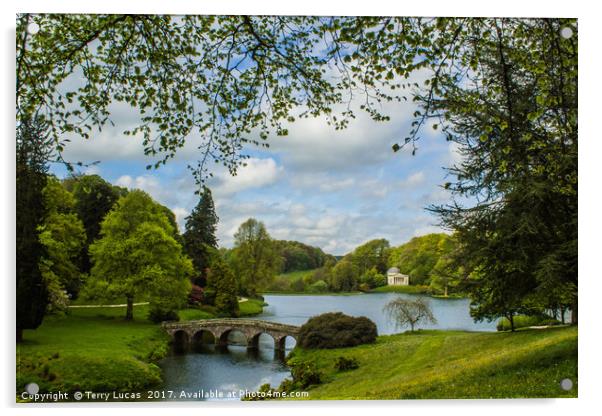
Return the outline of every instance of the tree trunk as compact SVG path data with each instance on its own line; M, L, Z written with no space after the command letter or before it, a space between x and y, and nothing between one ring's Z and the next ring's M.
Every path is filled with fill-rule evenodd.
M133 320L133 300L134 300L132 296L128 296L127 299L127 304L126 315L125 319L128 320Z
M560 314L561 322L564 326L565 322L565 308L563 307L560 308Z
M578 301L577 297L575 297L571 307L571 324L573 325L577 325L578 321Z
M510 323L511 328L511 332L514 332L515 330L514 323L513 314L510 314L508 317L508 319Z
M18 327L16 329L16 342L18 343L22 342L23 338L23 329Z
M449 286L445 285L444 293L444 297L448 297L448 287Z

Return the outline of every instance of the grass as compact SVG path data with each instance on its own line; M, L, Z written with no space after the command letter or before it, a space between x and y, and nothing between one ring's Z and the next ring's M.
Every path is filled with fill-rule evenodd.
M134 307L134 321L124 321L125 308L88 308L71 310L69 315L62 317L47 317L38 329L24 331L24 341L17 345L17 375L16 382L17 392L22 391L27 383L36 382L40 387L40 391L61 390L123 391L139 390L160 385L162 381L160 368L155 363L167 353L168 337L159 327L146 319L148 312L148 306Z
M138 391L162 385L161 370L155 363L168 353L169 337L160 327L147 319L149 305L134 306L134 321L125 321L125 307L72 308L66 316L48 316L37 330L24 330L24 341L17 345L17 370L16 385L17 393L24 391L25 385L31 382L38 383L41 392L86 390L99 392L108 391ZM190 308L178 311L181 320L193 320L215 318L208 309ZM240 303L241 316L250 316L262 312L264 303L254 298Z
M577 327L565 327L535 330L522 330L515 333L475 333L456 331L426 331L378 337L376 343L351 348L328 350L295 350L291 360L303 362L313 362L323 374L323 384L309 388L309 399L408 399L577 397ZM358 361L359 369L342 372L336 371L333 364L340 356ZM560 388L560 380L570 378L574 383L573 390L565 391Z
M186 308L188 309L179 310L178 315L181 321L195 320L208 319L215 318L215 314L207 310L200 309L196 308Z
M398 286L391 286L387 285L376 288L372 289L371 292L376 293L397 293L418 294L429 294L430 290L429 286L418 285Z
M247 317L257 315L263 313L263 306L267 305L265 302L259 299L249 299L244 302L239 302L239 317Z
M265 291L261 293L264 295L283 295L290 296L288 295L309 296L345 296L360 295L365 293L360 291L352 292L306 292L308 291L302 292L280 291Z

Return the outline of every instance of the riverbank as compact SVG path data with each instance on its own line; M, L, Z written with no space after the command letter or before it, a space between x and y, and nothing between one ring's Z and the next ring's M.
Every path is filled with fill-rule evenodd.
M312 363L322 374L322 384L309 388L309 399L412 399L577 397L577 327L523 330L514 333L475 333L459 331L426 331L378 337L376 343L349 348L329 350L295 350L290 360L295 363ZM336 371L333 364L340 356L357 359L360 368L346 371ZM560 381L566 378L572 379L574 386L570 391L561 390Z
M285 296L290 296L288 295L295 296L346 296L361 295L366 293L359 291L349 292L321 292L317 293L311 292L301 292L279 291L280 292L274 291L267 291L262 293L262 295Z
M412 294L423 295L439 299L463 299L467 297L465 295L453 293L446 296L439 294L433 294L429 286L416 285L400 286L391 286L387 285L372 289L365 292L360 291L346 292L335 292L329 291L323 292L301 291L266 291L262 292L262 295L282 295L331 296L344 296L357 295L369 293L393 293Z
M125 308L82 308L74 309L65 317L47 317L38 329L24 331L24 341L16 346L17 377L16 382L17 393L23 391L26 384L34 382L40 386L40 391L75 391L80 390L109 391L141 390L158 386L162 383L161 370L155 363L168 353L168 338L158 325L147 320L148 305L134 307L134 320L124 321Z
M166 356L169 350L169 338L161 328L147 319L149 305L134 306L134 320L124 321L125 307L97 307L71 308L67 316L48 316L37 330L24 330L24 341L16 346L16 393L22 392L28 383L37 383L42 391L75 391L79 390L100 391L142 391L149 388L156 388L162 385L162 374L157 362ZM241 317L253 316L262 313L264 302L255 298L239 303ZM178 312L181 320L211 319L216 316L207 310L190 308Z

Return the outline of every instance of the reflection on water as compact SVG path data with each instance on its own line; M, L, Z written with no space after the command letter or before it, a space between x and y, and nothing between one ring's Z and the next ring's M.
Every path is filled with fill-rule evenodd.
M222 394L221 400L240 400L241 391L257 391L262 384L268 383L277 387L290 373L283 361L273 349L260 347L259 349L249 350L244 346L238 346L230 345L225 349L212 346L202 346L200 351L186 354L170 355L162 361L161 366L164 370L165 390L173 390L178 395L173 399L182 400L217 400L216 394ZM198 391L200 396L213 396L203 398L189 397ZM188 397L180 397L181 392L187 393Z
M398 329L387 318L383 311L383 307L391 300L398 296L406 298L415 298L416 295L385 293L374 293L372 294L353 295L347 296L317 295L266 295L265 300L268 304L263 313L255 318L264 320L273 321L295 325L302 325L311 317L322 313L339 311L352 316L365 316L375 322L379 334L391 334L405 331L408 328ZM436 329L449 329L475 331L496 331L496 322L483 322L475 323L469 313L470 299L446 299L428 298L437 323L430 325L422 325L421 328Z
M165 390L172 390L178 395L173 399L182 400L204 400L193 397L180 397L181 391L190 395L210 395L220 391L224 396L221 400L240 400L240 390L256 391L263 384L268 383L275 387L291 374L283 361L283 356L275 351L272 338L268 335L262 334L259 340L259 349L247 350L244 335L233 330L228 338L229 345L225 350L206 345L198 346L186 354L173 354L163 360L160 366L164 369ZM397 295L410 298L414 295L400 295L388 293L346 296L324 296L269 295L264 297L269 306L264 308L264 313L254 318L296 325L302 325L308 318L322 313L339 311L349 315L367 317L376 323L379 334L390 334L400 332L406 329L396 329L393 323L389 322L383 312L383 306ZM476 324L469 315L469 299L429 299L438 324L422 326L426 328L478 331L495 331L495 323L481 322ZM291 339L287 337L287 353L294 345ZM209 396L208 400L219 399Z

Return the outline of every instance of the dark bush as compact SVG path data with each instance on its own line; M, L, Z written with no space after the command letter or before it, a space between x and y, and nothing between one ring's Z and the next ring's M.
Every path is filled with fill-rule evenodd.
M356 358L348 358L341 356L336 359L335 364L335 369L338 371L344 371L349 370L356 369L360 366Z
M376 325L372 321L365 317L351 317L339 312L334 313L327 313L310 318L300 329L299 340L299 346L303 348L334 348L347 347L374 342L377 335L377 330Z
M304 389L312 385L317 385L321 383L322 374L318 371L313 363L309 362L302 362L298 363L294 363L291 368L292 379L294 386L298 389Z
M193 305L197 305L201 303L204 299L203 295L204 289L201 287L193 284L191 288L191 290L189 294L188 299L189 304Z
M168 309L157 307L152 307L149 312L148 319L155 323L159 323L165 321L179 321L179 317L176 311Z

